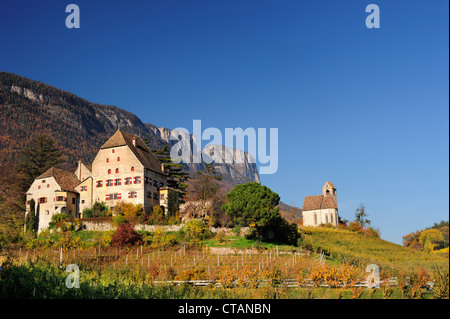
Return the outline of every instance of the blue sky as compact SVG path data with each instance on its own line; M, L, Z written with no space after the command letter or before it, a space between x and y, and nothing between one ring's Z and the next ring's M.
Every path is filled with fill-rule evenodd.
M448 1L360 1L189 0L145 1L1 1L0 3L0 70L14 73L64 89L93 102L116 105L136 114L145 122L170 128L184 127L191 131L193 119L202 119L202 127L231 128L279 128L279 167L276 174L261 176L262 183L279 193L284 202L301 206L304 196L320 194L326 179L337 186L340 216L351 220L358 205L364 203L374 226L379 228L384 239L400 244L403 235L449 218L449 83ZM80 7L81 29L69 29L65 27L66 5L74 3ZM380 7L381 29L367 29L365 6L373 2Z

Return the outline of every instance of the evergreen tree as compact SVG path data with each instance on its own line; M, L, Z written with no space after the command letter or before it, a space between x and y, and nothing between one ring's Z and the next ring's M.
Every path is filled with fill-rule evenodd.
M222 207L222 211L232 218L238 226L251 226L254 233L253 237L259 238L269 241L277 241L289 244L296 245L299 236L296 223L289 224L280 214L278 205L280 200L279 195L271 190L267 187L255 182L251 182L245 184L237 185L226 195L227 201Z
M154 150L152 151L160 162L164 164L164 170L168 175L168 187L179 190L178 195L180 197L180 201L184 201L187 186L189 186L185 183L188 179L188 173L184 171L184 166L181 164L177 164L172 161L170 154L170 150L169 145L164 145L162 149Z
M55 147L55 143L54 140L46 135L37 135L28 147L22 151L22 158L16 168L19 173L22 173L22 186L24 190L27 190L29 186L33 183L34 179L53 166L58 166L65 161L62 159L63 153Z

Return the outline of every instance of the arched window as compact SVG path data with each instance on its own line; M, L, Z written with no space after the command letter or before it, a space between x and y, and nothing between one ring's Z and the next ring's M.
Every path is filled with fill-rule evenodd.
M116 150L112 149L112 153L115 153L115 151Z
M317 225L317 215L318 214L314 213L314 224Z
M329 195L330 193L330 191L328 190L326 190L326 195Z
M120 157L117 157L117 161L120 161Z
M333 218L333 214L331 213L330 215L331 223L334 224Z
M109 158L106 158L106 162L109 163Z
M116 174L119 173L119 169L117 167L115 171Z
M111 169L108 169L108 174L111 174Z
M325 223L328 224L328 215L325 215Z
M134 171L134 167L131 167L131 171Z

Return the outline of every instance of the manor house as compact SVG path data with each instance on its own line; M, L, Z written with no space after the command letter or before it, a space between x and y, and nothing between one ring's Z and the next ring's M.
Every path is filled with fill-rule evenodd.
M119 130L101 146L91 166L80 161L74 173L53 167L35 179L26 194L26 211L29 212L31 198L35 203L35 212L38 219L38 231L47 228L52 216L59 213L65 213L73 217L82 218L83 209L92 207L95 202L104 202L112 209L118 201L130 202L134 204L142 204L145 212L150 213L154 205L167 206L166 198L168 194L167 181L167 175L164 171L164 165L159 162L145 143L138 136Z

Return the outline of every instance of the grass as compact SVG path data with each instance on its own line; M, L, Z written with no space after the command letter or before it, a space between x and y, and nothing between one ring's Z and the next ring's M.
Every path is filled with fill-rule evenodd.
M273 243L253 240L242 237L236 236L230 236L220 240L216 238L209 239L204 241L204 244L209 247L225 247L243 249L249 249L253 248L260 249L275 249L278 247L279 250L291 250L291 251L296 249L296 247L289 245Z
M403 297L400 289L394 286L391 295L385 296L382 289L368 290L364 289L360 291L340 288L306 287L295 288L267 286L255 288L234 285L232 289L212 286L204 288L187 285L176 286L166 283L154 284L155 281L206 279L218 282L238 280L243 273L249 274L254 270L253 277L259 279L295 279L300 274L308 276L316 264L318 252L323 251L326 255L327 266L339 269L344 262L356 266L359 278L366 278L365 267L370 263L377 263L382 270L396 268L402 270L417 270L418 265L430 271L435 266L448 267L448 259L436 254L428 254L412 250L380 239L346 231L316 228L302 228L302 247L298 247L257 241L235 236L223 237L216 237L206 240L199 247L183 243L164 249L158 249L146 244L141 247L121 248L102 246L102 238L105 232L82 232L72 233L73 237L79 238L83 245L74 249L63 250L62 268L59 267L58 238L65 238L61 235L51 235L54 240L49 247L8 247L4 252L10 258L0 273L0 297L45 298L159 298L252 298L265 299L269 298L372 299L398 299ZM64 272L65 266L72 263L77 264L81 271L80 289L68 291L64 284L68 274ZM233 248L225 254L213 252L212 248ZM432 294L424 290L423 298L431 298ZM311 254L307 253L306 248L311 249ZM141 234L152 237L150 233Z
M302 244L317 252L322 251L326 256L328 260L341 263L344 262L349 262L360 265L377 264L381 267L392 267L406 271L415 270L419 266L431 272L434 266L448 267L449 263L449 259L443 256L436 254L430 254L405 247L374 237L370 237L360 233L324 228L318 228L302 227L300 230L302 234L303 240Z

